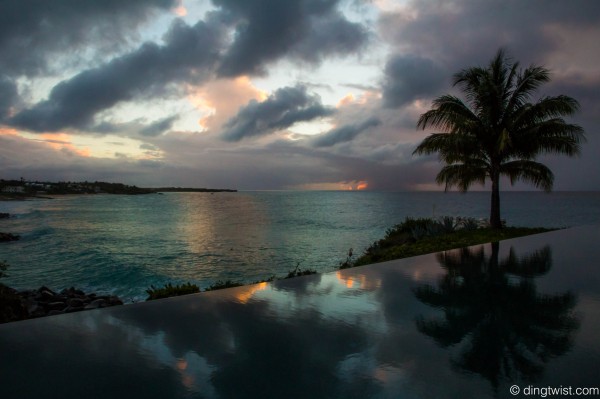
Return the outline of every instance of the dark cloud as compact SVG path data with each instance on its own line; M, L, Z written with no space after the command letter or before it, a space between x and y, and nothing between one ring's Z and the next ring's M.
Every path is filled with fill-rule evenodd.
M0 70L13 76L22 75L34 75L45 71L51 59L50 55L92 43L96 46L107 43L105 50L110 51L124 41L126 36L135 30L140 22L147 20L154 10L171 8L176 4L177 0L54 0L50 1L44 0L1 0L0 6Z
M379 24L381 36L400 54L407 58L428 59L439 68L438 76L444 79L437 88L424 86L431 90L423 96L434 97L446 93L463 95L450 85L450 76L464 68L486 65L500 47L506 48L514 59L523 67L533 64L546 66L551 72L551 81L538 89L539 96L564 94L573 97L581 103L581 111L568 120L579 125L586 129L588 142L582 145L582 156L574 159L562 156L549 156L539 159L555 172L555 190L578 190L597 187L599 178L596 172L581 176L581 170L599 171L598 157L594 156L600 149L600 139L593 132L600 122L600 84L596 67L600 61L600 55L593 47L600 37L600 2L547 0L484 2L473 0L458 0L451 3L441 0L426 1L411 1L402 10L383 14ZM390 66L401 55L390 59L382 87L385 102L390 106L400 106L399 111L407 109L401 101L411 98L414 86L405 87L401 85L396 96L393 92L395 82L412 82L413 75L399 68L397 77L391 80ZM414 128L417 116L407 122ZM518 183L517 188L532 189L527 185Z
M378 88L379 87L362 84L354 83L345 83L340 86L342 86L363 91L377 91L380 89Z
M153 123L145 128L141 129L139 133L143 136L147 136L152 137L157 136L170 129L175 121L179 118L176 114L173 116L167 117Z
M397 55L390 58L387 63L385 69L385 79L383 89L383 95L384 105L391 107L398 107L406 104L418 98L434 94L438 92L444 85L445 80L448 78L446 72L430 59L418 57L401 55Z
M337 128L315 138L311 143L313 147L329 147L338 143L350 141L363 132L372 127L378 126L382 123L378 118L373 117L361 123L344 125L344 126Z
M233 117L225 123L222 136L226 141L238 141L246 137L253 137L266 135L278 130L282 130L291 126L296 122L309 121L317 118L331 115L335 111L331 108L323 106L319 97L315 95L309 95L304 85L294 87L287 87L279 89L263 102L251 101Z
M556 27L562 27L568 30L597 26L600 21L600 2L581 0L576 0L567 2L559 0L534 0L530 1L510 0L498 2L484 2L477 0L456 0L450 5L444 0L412 1L403 11L384 14L380 21L382 36L391 44L400 47L404 53L425 54L430 58L442 63L452 71L457 68L486 63L500 46L509 48L516 58L527 64L534 62L539 63L544 54L563 47L565 43L551 33Z
M96 132L112 132L116 126L96 124L94 120L97 113L110 108L121 102L133 100L143 94L159 95L171 83L183 82L197 84L211 77L218 65L221 73L232 75L249 72L256 72L267 63L285 56L316 63L326 56L351 52L359 48L367 40L364 27L346 20L336 8L338 0L297 0L286 2L267 0L242 2L225 0L215 0L220 10L208 13L205 21L189 26L177 19L164 37L164 45L147 42L131 52L117 57L97 67L83 71L55 86L50 92L48 98L20 111L7 122L14 126L37 132L56 131L69 128L87 130L97 127ZM286 113L275 128L290 125L296 121L307 120L326 114L320 103ZM37 26L38 20L59 21L58 12L51 6L45 13L28 13L30 26ZM236 36L230 47L226 50L227 26L236 26ZM77 19L72 13L79 12L86 14L80 20L85 21L96 2L91 2L85 10L73 9L69 18ZM148 9L158 6L169 7L173 5L172 1L146 3ZM30 40L36 40L41 31L33 29L29 35L22 34ZM66 24L76 38L78 29ZM140 2L133 1L130 8L141 7ZM109 2L106 7L115 9L116 4ZM28 69L20 65L21 74ZM62 3L58 1L54 6L59 8ZM102 13L95 21L102 21ZM142 134L154 131L144 130Z
M287 55L302 61L317 63L327 56L348 54L357 51L366 43L368 36L366 28L359 24L348 21L336 8L338 0L248 0L244 1L232 0L213 0L214 4L221 7L223 13L227 14L236 25L236 35L233 43L225 55L219 70L221 76L238 76L244 74L265 74L265 65Z
M87 70L55 86L51 91L48 99L38 103L16 115L10 122L17 126L38 132L59 130L65 128L85 128L90 126L96 113L109 108L122 101L130 100L143 93L160 92L166 83L185 80L199 82L209 77L215 63L215 56L221 46L221 35L217 28L200 20L195 26L189 26L180 20L176 20L165 37L165 44L161 46L154 43L146 43L133 52L117 58L97 68Z
M8 116L10 109L18 99L18 94L16 85L14 81L10 78L6 76L0 76L0 121L4 120L4 118Z
M415 144L409 143L388 143L381 146L379 146L367 152L364 156L364 158L374 162L382 163L392 165L406 164L411 162L416 161L412 154L416 146Z
M60 140L37 142L20 138L11 129L0 135L0 165L5 174L18 178L42 176L49 180L109 180L141 185L221 186L245 189L276 189L319 182L369 181L369 188L409 190L433 183L441 166L435 157L411 157L412 149L428 133L414 130L417 119L428 106L416 101L458 91L449 84L452 74L466 67L486 64L500 46L505 46L521 65L542 64L554 71L551 82L540 89L542 95L566 94L581 101L581 112L569 121L582 125L589 133L580 158L542 157L556 174L556 189L589 189L598 186L600 140L593 130L600 122L600 82L596 73L600 57L594 46L600 31L600 2L523 1L483 2L472 0L409 2L399 11L381 14L379 37L387 41L384 46L377 43L367 61L383 74L380 79L346 78L349 71L340 71L341 84L363 92L360 97L342 101L331 120L339 127L324 135L294 142L251 140L236 144L222 142L262 136L288 128L297 122L313 120L334 114L313 92L336 94L340 84L292 69L298 64L318 65L326 57L351 54L374 42L369 30L346 19L339 10L365 6L372 12L372 3L355 0L214 0L216 8L205 14L204 22L188 26L179 20L159 42L140 44L140 27L158 11L164 11L159 25L170 18L164 13L176 0L27 0L0 0L0 109L0 122L35 131L71 129L102 135L109 133L145 141L140 147L148 157L161 160L139 163L133 158L114 159L86 158L69 147L57 150ZM277 91L264 102L246 102L258 94L250 81L244 99L232 89L234 98L225 109L221 98L214 103L218 118L212 120L211 131L243 104L238 113L223 125L222 135L179 131L161 135L172 123L165 113L129 121L115 106L127 101L162 99L187 83L200 84L216 77L266 73L281 59L290 70L277 72L278 78L293 77L311 82ZM66 72L69 76L36 104L24 104L30 98L40 98L47 84ZM381 126L364 127L365 122L381 120ZM366 24L371 16L352 11ZM378 61L390 47L387 63ZM143 34L157 35L157 31L144 30Z

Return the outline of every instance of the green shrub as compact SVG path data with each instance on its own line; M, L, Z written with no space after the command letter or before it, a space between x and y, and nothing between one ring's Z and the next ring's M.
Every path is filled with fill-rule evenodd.
M479 222L474 218L465 218L461 220L461 225L462 229L469 231L471 231L475 230L479 228Z
M204 290L207 291L211 291L223 289L237 287L242 286L245 284L238 282L236 282L231 280L227 280L225 281L219 280Z
M303 269L305 270L299 269L295 269L297 270L290 271L284 279L287 279L302 276L316 274L317 272L316 270L310 269Z
M449 233L453 232L458 228L460 223L459 220L453 217L449 216L444 216L440 218L438 222L442 229L444 233Z
M271 275L269 278L258 280L251 283L249 284L257 284L267 282L273 282L276 278L276 276L275 275Z
M191 294L201 292L198 286L194 284L189 283L173 286L170 282L161 288L157 288L151 285L150 289L146 290L149 296L148 295L147 301L152 300L170 297Z
M339 269L344 269L349 268L354 266L353 257L353 248L350 248L346 259L344 262L340 262L339 267Z
M419 255L491 242L528 235L550 231L553 229L537 228L526 228L506 227L500 230L485 228L477 228L477 221L469 223L451 233L445 233L433 236L428 236L424 235L420 239L392 245L386 242L388 236L372 245L354 262L354 266L358 266ZM417 227L413 225L412 228L421 228L423 226ZM396 226L397 229L401 228Z
M287 275L287 276L283 278L286 279L307 275L315 274L318 272L315 270L307 269L303 270L299 268L301 262L297 262L295 270L289 271ZM352 249L350 249L351 253Z

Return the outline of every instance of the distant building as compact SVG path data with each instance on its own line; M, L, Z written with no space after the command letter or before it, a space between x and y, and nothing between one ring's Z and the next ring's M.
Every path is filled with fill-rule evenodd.
M24 191L24 187L22 186L6 186L2 188L2 192L9 193L23 193Z

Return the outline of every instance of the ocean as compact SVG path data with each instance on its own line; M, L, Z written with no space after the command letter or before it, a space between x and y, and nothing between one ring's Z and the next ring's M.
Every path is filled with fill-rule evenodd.
M453 193L431 192L392 192L267 191L227 193L171 193L133 196L119 195L94 195L64 196L49 200L8 201L0 202L0 212L11 212L11 218L0 220L0 231L21 235L20 241L0 244L0 258L10 265L4 283L18 289L35 288L44 285L57 290L73 286L87 291L116 294L127 302L143 301L150 286L191 282L205 288L218 281L232 280L248 283L273 276L282 277L297 267L315 269L320 272L332 271L345 259L351 247L356 255L384 235L386 230L408 217L455 216L488 218L490 196L488 192ZM565 227L600 224L600 192L557 192L549 194L538 192L504 192L501 196L502 217L509 225L524 226Z

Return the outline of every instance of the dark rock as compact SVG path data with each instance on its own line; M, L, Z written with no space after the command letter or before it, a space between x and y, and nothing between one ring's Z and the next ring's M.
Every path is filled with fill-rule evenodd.
M52 294L52 295L56 295L56 292L55 292L49 288L45 286L42 286L37 290L40 294L42 291L46 291Z
M34 290L22 290L24 291L19 291L19 295L23 297L29 297L34 296L37 292Z
M109 302L110 306L116 306L123 305L123 302L116 296L110 296L109 298Z
M5 219L10 217L10 214L8 213L0 213L0 219Z
M0 232L0 242L2 242L15 241L20 239L20 236L18 235L14 235L10 233L6 233Z
M51 291L43 290L44 291L40 291L39 293L36 297L39 301L48 302L54 302L56 299L56 295L52 292Z
M40 310L43 311L43 309L36 301L29 303L26 304L27 309L27 313L30 314L38 313Z
M82 290L76 289L73 287L71 287L67 289L64 289L60 292L64 294L64 295L68 295L70 297L82 297L86 295Z
M93 301L87 306L85 307L87 308L89 307L91 309L99 308L103 308L109 305L109 302L105 299L101 298Z
M122 305L123 303L117 296L99 295L92 293L87 295L81 290L72 287L61 290L59 294L44 285L36 290L28 290L18 291L0 284L0 323L60 314L107 307L110 306Z
M84 305L84 301L78 298L71 298L67 300L67 302L68 306L76 308L85 306Z
M0 323L15 321L27 318L28 313L26 308L17 292L13 289L0 284Z
M47 306L46 306L48 310L64 310L67 306L68 305L64 302L60 302L58 301L56 302L52 302L47 304Z

